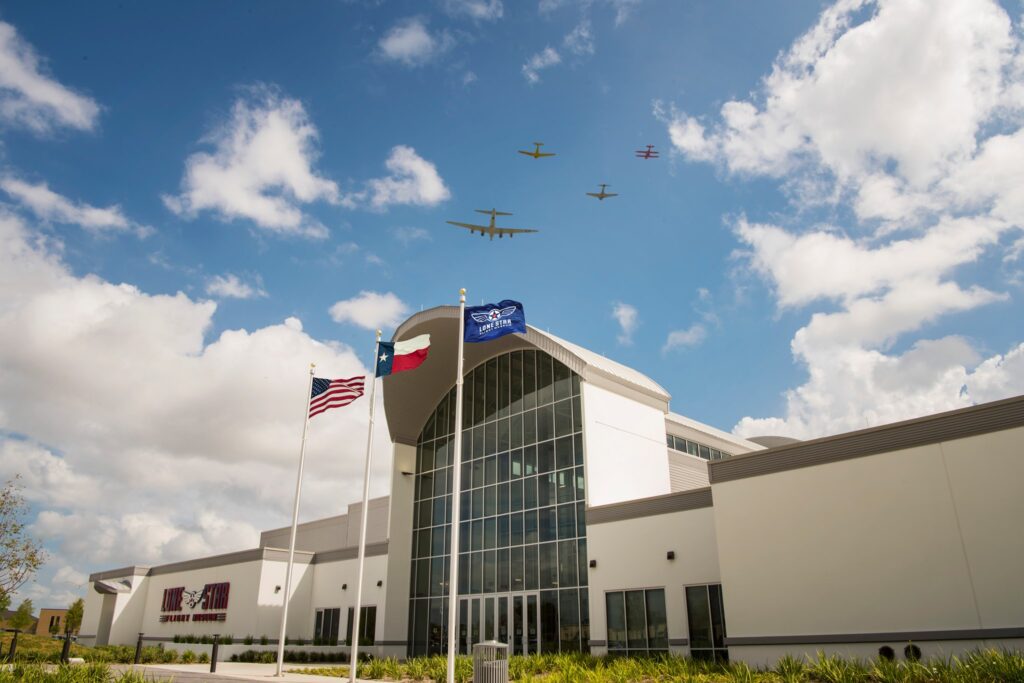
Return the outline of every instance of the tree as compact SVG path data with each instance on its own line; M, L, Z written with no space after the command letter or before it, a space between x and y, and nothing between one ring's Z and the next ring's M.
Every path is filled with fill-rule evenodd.
M8 621L10 627L15 629L24 630L28 628L31 624L33 619L32 612L34 608L31 600L26 598L19 606L12 617Z
M69 607L65 617L65 629L67 633L77 633L82 623L84 612L84 603L83 599L79 598L72 603Z
M24 519L27 511L27 505L16 477L6 482L0 492L0 609L8 609L11 598L18 589L33 576L45 559L41 544L26 531Z

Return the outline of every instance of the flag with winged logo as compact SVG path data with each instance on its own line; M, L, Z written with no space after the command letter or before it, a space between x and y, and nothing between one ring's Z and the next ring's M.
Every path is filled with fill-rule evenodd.
M511 300L503 300L496 304L488 304L465 308L464 319L465 323L464 334L464 342L480 342L489 341L511 333L526 333L525 313L522 303Z

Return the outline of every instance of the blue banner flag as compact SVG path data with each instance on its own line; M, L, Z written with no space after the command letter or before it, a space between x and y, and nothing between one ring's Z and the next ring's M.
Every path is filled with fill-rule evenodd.
M464 342L482 342L492 340L511 333L526 333L525 312L521 303L510 300L503 300L496 304L488 304L465 308L465 323Z

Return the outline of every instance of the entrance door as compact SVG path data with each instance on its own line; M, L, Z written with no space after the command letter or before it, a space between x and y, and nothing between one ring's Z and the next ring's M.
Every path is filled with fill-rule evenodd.
M460 599L459 651L464 654L471 654L473 645L482 641L495 640L508 644L512 655L535 654L539 652L539 613L537 593L518 593L469 597Z

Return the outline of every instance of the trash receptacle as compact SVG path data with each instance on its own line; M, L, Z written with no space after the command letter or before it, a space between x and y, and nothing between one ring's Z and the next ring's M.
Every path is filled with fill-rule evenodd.
M473 646L473 683L509 683L508 648L506 644L496 641L484 641Z

